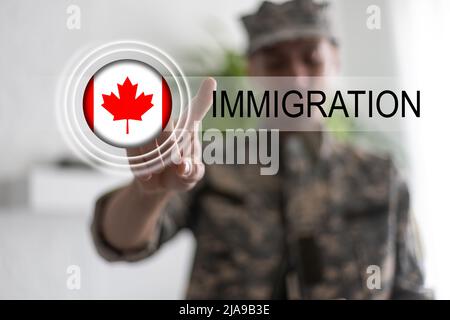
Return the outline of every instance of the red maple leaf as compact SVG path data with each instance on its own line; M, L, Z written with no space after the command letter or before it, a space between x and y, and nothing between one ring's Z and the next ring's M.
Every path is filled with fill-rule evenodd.
M110 95L102 94L103 100L103 107L114 116L113 121L126 120L126 134L129 134L129 120L135 120L142 121L142 115L148 111L153 106L152 101L153 94L147 95L141 93L136 99L136 93L138 84L132 84L128 77L127 77L122 85L117 84L120 99L112 91Z

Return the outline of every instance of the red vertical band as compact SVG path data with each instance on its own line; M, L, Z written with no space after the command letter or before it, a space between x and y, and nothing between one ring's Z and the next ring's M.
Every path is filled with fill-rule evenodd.
M88 125L93 132L94 130L94 77L92 77L89 81L86 87L83 98L83 109L84 115Z
M172 105L172 99L170 89L164 77L161 77L162 81L162 129L164 130L169 120L171 115Z

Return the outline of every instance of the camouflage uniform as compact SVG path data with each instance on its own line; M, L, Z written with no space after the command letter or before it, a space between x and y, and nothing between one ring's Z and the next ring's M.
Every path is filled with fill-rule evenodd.
M304 133L282 138L280 172L274 176L261 176L258 165L215 165L207 167L204 179L191 191L181 194L167 206L160 219L156 237L147 246L133 252L118 252L106 242L100 228L105 204L112 195L108 194L98 200L92 228L93 237L99 253L109 261L136 261L150 256L182 229L191 229L197 241L197 245L187 298L196 299L257 299L280 298L323 299L377 299L430 298L429 292L423 289L423 277L417 243L409 210L409 196L407 188L400 178L389 158L374 155L334 141L326 134ZM249 34L249 54L280 41L306 36L324 36L336 42L326 10L326 4L316 4L311 0L296 0L281 4L264 2L256 14L244 17L243 22ZM381 271L381 289L371 289L367 286L368 266L377 265Z
M283 170L279 175L261 177L258 165L208 165L203 181L191 191L181 194L169 204L161 217L156 240L137 252L119 252L106 243L99 227L105 204L112 194L102 197L97 204L92 231L99 253L109 261L136 261L150 256L182 229L190 229L198 242L187 297L191 299L257 299L280 298L329 299L411 299L430 298L429 292L423 289L423 276L410 214L408 190L389 160L334 141L330 138L324 140L318 152L309 151L298 133L284 142L281 155ZM374 264L381 268L381 289L369 289L367 285L367 267Z

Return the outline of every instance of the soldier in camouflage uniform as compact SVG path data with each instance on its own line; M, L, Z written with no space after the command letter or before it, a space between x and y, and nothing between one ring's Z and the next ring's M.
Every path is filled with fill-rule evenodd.
M272 176L261 176L257 165L213 165L206 167L184 161L178 165L172 165L160 172L146 177L138 175L130 185L103 196L97 202L92 228L93 238L99 253L109 261L135 261L149 257L182 229L190 229L198 242L187 297L193 299L415 299L430 298L430 293L423 288L424 280L415 232L409 211L409 192L389 158L372 154L338 142L325 133L318 131L292 134L282 132L280 141L281 155L280 173ZM264 2L257 13L243 19L250 36L249 69L251 75L310 76L324 75L324 65L333 61L337 43L330 26L326 5L307 0L299 0L280 4ZM200 110L193 118L201 119L210 104L214 82L210 79L205 81L192 105L193 110ZM286 66L290 61L287 57L275 58L285 49L306 55L297 66ZM380 271L381 283L374 288L367 284L373 267ZM321 53L319 46L327 46L328 54ZM262 59L267 68L257 68Z

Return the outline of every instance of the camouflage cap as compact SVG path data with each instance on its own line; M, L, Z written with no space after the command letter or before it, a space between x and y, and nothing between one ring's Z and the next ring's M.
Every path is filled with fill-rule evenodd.
M256 13L242 17L242 21L247 31L249 38L248 55L263 47L269 46L281 41L290 40L303 37L314 36L324 36L329 38L333 43L337 43L336 35L333 32L328 2L323 1L319 2L312 0L294 0L278 4L264 1Z

